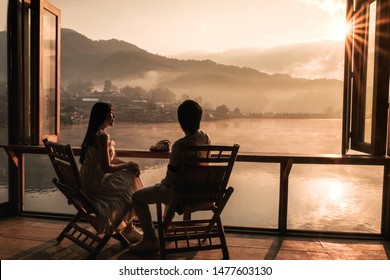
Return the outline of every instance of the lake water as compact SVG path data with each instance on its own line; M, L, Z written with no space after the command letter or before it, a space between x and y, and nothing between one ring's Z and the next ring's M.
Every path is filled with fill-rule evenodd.
M379 233L381 217L383 167L370 166L294 165L290 174L288 210L288 228L353 232ZM236 119L234 120L208 121L202 123L202 129L209 133L214 144L240 144L240 153L341 154L341 119ZM235 190L223 214L224 225L230 225L254 227L277 228L279 195L279 164L236 162L229 185L233 186ZM27 167L26 178L26 194L25 209L33 211L46 211L64 213L73 213L73 208L68 206L64 198L54 187L50 181L54 174L47 155L26 157L26 166L35 166L39 164L39 169ZM109 131L118 149L146 150L158 140L167 139L172 142L183 135L178 123L135 123L117 122ZM167 160L131 159L138 162L142 170L141 178L146 186L160 181L165 173ZM62 126L61 142L79 146L86 130L86 124Z

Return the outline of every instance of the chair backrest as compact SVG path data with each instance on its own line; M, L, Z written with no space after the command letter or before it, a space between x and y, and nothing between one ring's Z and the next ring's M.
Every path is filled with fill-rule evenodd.
M73 204L78 210L85 214L94 213L96 210L83 191L78 168L71 146L58 143L51 142L45 139L43 141L48 155L51 161L57 176L58 177L53 179L53 182L67 198L69 204Z
M178 196L176 211L180 213L186 206L191 205L213 203L218 203L219 198L221 197L227 186L237 155L240 146L236 144L232 146L211 145L193 146L182 146L180 151L179 170L178 178L175 183L175 189Z

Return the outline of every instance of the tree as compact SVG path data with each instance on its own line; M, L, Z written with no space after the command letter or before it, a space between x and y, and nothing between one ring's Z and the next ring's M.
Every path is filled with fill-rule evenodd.
M91 92L94 86L93 82L90 80L85 81L79 80L74 80L69 82L67 87L66 89L67 93L71 95L75 95L80 94L87 93Z
M119 90L118 86L113 84L111 88L111 92L112 91L118 92Z
M231 113L232 116L235 117L242 117L243 115L238 107L236 107Z
M150 95L153 102L164 102L171 103L175 101L176 100L176 96L172 91L167 88L163 88L159 87L161 88L151 89L149 92Z
M229 110L227 106L226 105L222 105L217 107L214 113L215 117L220 118L226 118L228 116L229 112Z
M104 87L103 92L106 93L110 93L112 89L112 84L111 80L106 80L104 83Z
M202 106L203 109L206 110L212 110L213 108L211 104L211 103L206 100L205 100Z
M195 101L202 106L203 102L203 98L200 96L199 96L195 98Z
M190 99L189 95L185 94L182 94L181 99L182 102L186 100Z
M132 100L137 99L145 99L147 98L147 94L146 90L140 87L134 87L126 86L120 89L120 93L124 95Z

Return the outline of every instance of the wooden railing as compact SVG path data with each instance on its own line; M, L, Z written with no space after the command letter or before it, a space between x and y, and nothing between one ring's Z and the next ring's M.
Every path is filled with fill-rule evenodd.
M386 157L377 157L362 155L340 155L326 154L318 155L268 154L247 153L238 155L237 162L270 163L276 163L280 165L279 198L279 208L278 227L275 233L284 234L290 233L295 234L315 234L342 236L359 236L372 238L376 237L390 239L390 171L389 164L390 160ZM351 165L384 166L382 203L382 211L381 230L380 234L362 234L335 232L303 231L291 230L287 230L287 215L288 197L289 193L288 189L290 172L293 165L306 164L311 165L315 164L336 165ZM13 213L22 213L23 198L24 180L23 176L24 172L24 154L46 154L45 150L43 146L20 146L5 145L1 146L6 152L10 160L10 201L13 209ZM169 153L164 152L134 151L120 149L116 151L118 157L137 158L164 159L168 159ZM80 155L80 148L73 148L75 155ZM263 229L256 229L269 232L271 230ZM250 230L257 230L252 228Z

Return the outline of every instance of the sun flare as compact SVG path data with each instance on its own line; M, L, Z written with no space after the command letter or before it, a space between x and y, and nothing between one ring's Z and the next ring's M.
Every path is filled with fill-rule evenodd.
M344 40L347 35L349 35L352 30L352 26L351 23L345 22L346 21L342 22L337 22L330 26L329 31L330 36L329 34L330 39L335 40Z

